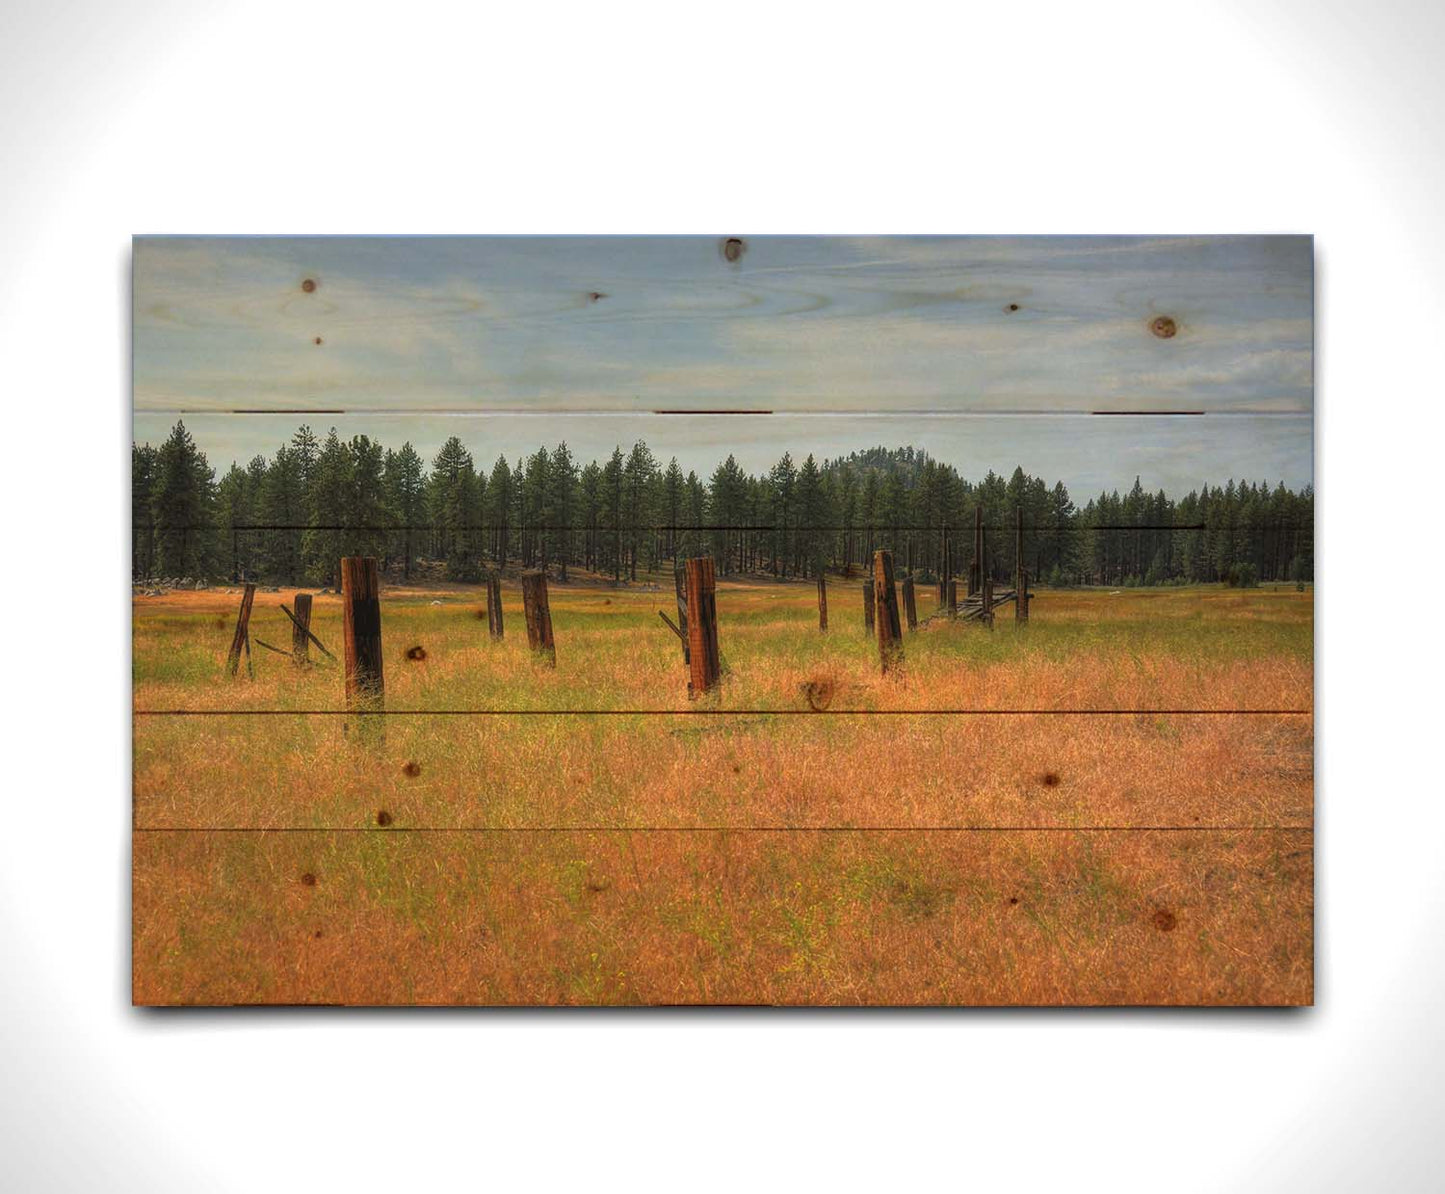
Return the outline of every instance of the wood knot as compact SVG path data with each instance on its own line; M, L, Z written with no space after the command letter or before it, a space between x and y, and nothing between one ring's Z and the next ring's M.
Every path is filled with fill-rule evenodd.
M1159 316L1150 323L1150 331L1157 337L1163 339L1173 338L1177 332L1177 326L1175 320L1167 316Z
M721 246L721 253L725 261L733 263L740 261L746 250L745 242L741 238L731 237L723 240Z
M304 292L309 294L314 292L317 288L318 284L315 279L308 277L303 280L301 284L301 288Z

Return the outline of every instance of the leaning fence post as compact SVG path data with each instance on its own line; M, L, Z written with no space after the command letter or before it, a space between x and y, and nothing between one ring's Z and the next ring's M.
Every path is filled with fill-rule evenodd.
M373 557L345 557L340 560L341 587L343 602L343 649L346 703L349 710L358 714L379 713L384 709L384 678L377 560ZM359 724L363 727L376 724L364 716Z
M910 632L916 631L917 620L914 578L910 572L901 583L903 604L907 627Z
M688 630L689 623L687 614L688 606L685 565L680 561L674 559L674 580L675 596L684 665L690 667L690 652Z
M695 698L705 694L718 684L720 676L720 662L717 630L715 566L711 555L686 560L687 630L689 641L689 696Z
M863 606L865 634L871 635L874 631L875 615L874 580L871 574L863 583Z
M255 590L255 585L248 582L245 586L237 622L227 660L228 673L234 677L237 673L243 646L249 654L248 628Z
M504 636L500 578L493 576L488 579L487 597L489 633L492 638L501 640Z
M549 604L546 576L542 570L533 570L523 573L521 580L524 609L529 645L533 651L546 656L546 662L555 667L555 648Z
M825 575L820 571L817 580L817 590L819 621L820 631L826 631L828 627L827 596Z
M897 593L895 588L892 552L886 548L874 552L873 587L876 597L876 621L881 667L885 674L902 662L903 652Z
M309 663L309 638L308 634L312 608L312 595L308 593L297 593L295 597L295 620L292 626L292 662L299 667Z

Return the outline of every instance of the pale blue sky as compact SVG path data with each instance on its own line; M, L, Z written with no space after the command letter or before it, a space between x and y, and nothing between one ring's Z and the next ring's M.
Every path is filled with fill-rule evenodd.
M215 467L272 451L300 422L414 444L425 456L456 432L483 465L564 439L585 460L642 435L660 456L703 471L732 449L746 468L764 468L783 450L823 457L874 444L920 446L973 476L1021 465L1082 493L1133 482L1180 491L1233 475L1300 485L1312 479L1312 247L1308 238L861 238L749 237L740 261L725 261L718 238L138 238L134 258L135 436L158 441L181 412ZM1207 410L1204 418L1087 418L1089 410ZM743 409L792 413L742 418L655 416L647 411ZM321 409L345 415L219 415L220 411ZM1178 332L1166 340L1149 331L1156 316L1172 318Z

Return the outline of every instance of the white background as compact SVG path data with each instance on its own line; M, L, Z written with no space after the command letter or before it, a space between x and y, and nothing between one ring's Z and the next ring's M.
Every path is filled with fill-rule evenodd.
M0 394L4 404L0 696L7 704L0 862L0 1186L17 1189L300 1190L461 1187L605 1189L887 1189L1248 1190L1438 1188L1445 815L1441 793L1438 438L1445 283L1441 63L1445 8L1429 3L1052 4L728 4L390 5L23 0L0 9ZM128 1007L128 236L134 232L1315 232L1319 260L1319 1007L1299 1013L141 1013Z

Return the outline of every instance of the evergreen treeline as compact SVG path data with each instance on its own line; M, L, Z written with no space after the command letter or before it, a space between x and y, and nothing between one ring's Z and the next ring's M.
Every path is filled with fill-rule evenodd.
M1078 508L1065 487L1016 471L1006 480L993 472L973 483L917 448L875 448L819 463L810 455L799 465L786 452L765 475L749 475L730 456L705 479L655 458L644 442L580 466L564 443L512 462L500 455L488 472L454 436L428 465L408 442L394 451L363 435L344 442L334 430L321 440L305 425L268 460L259 455L218 479L180 421L160 447L133 445L133 577L217 577L334 586L340 557L374 554L409 579L418 560L442 560L447 578L475 582L490 568L511 564L548 569L562 581L576 567L631 580L676 558L711 552L722 574L757 573L796 578L861 564L877 547L892 547L899 567L932 582L943 566L945 535L951 535L956 575L971 552L974 511L980 506L989 532L989 563L998 581L1008 581L1014 568L1016 510L1023 510L1026 568L1043 583L1149 584L1313 579L1313 491L1245 482L1203 488L1177 500L1134 484L1126 494L1104 493Z

